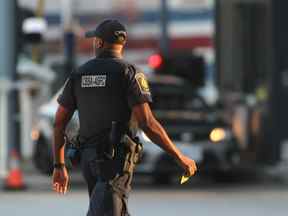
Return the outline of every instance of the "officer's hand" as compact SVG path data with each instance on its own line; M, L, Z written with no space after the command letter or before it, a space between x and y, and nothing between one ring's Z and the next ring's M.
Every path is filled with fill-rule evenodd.
M66 167L62 167L64 168L54 168L52 180L53 182L52 181L53 186L53 190L61 194L65 194L67 191L69 180L69 176Z
M180 160L180 164L185 171L185 175L189 176L193 176L197 170L197 167L195 161L189 158L184 155L183 155Z

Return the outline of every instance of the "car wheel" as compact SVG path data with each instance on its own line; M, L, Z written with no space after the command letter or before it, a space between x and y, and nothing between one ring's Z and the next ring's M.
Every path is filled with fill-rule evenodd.
M162 185L167 185L171 183L172 181L172 177L173 175L178 173L179 169L179 168L175 161L170 155L166 154L162 154L158 159L155 165L155 168L153 174L153 179L155 184Z
M156 173L158 174L154 174L153 177L153 183L157 185L167 185L171 184L172 180L172 178L170 174L166 173Z
M51 149L49 145L50 142L42 135L40 135L40 136L36 143L34 151L33 159L35 167L40 171L45 174L49 174L48 175L52 174L53 170L53 164L52 153Z

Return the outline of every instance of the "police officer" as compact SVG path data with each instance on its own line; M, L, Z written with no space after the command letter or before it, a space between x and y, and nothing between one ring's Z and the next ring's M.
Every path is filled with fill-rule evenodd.
M181 153L169 138L166 132L153 115L149 105L152 101L151 94L148 83L145 76L141 70L134 65L127 62L122 58L122 51L127 39L127 32L124 26L116 20L105 20L99 24L95 30L86 33L86 37L94 37L93 45L97 57L90 60L71 73L61 94L58 99L59 106L57 110L55 118L53 151L54 155L53 189L59 193L65 194L67 190L69 179L64 158L65 129L75 110L79 112L80 127L81 153L81 164L84 177L87 183L90 199L89 209L87 215L90 216L124 216L128 215L127 202L132 177L132 173L121 172L121 160L117 160L117 163L112 163L109 167L99 171L98 165L109 160L104 153L107 149L108 143L107 134L111 129L111 123L120 122L123 127L122 133L129 133L129 123L133 118L140 129L141 128L151 140L176 159L188 175L194 175L197 169L194 161ZM102 173L112 170L116 170L112 176L108 177ZM119 149L121 149L121 144L119 141Z

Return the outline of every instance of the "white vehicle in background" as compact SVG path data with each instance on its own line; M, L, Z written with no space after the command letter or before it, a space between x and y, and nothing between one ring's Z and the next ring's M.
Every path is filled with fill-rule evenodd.
M223 171L227 170L235 165L237 156L237 145L234 141L232 134L221 120L221 117L216 109L211 109L207 108L203 99L199 96L185 99L185 110L182 106L182 102L181 98L187 90L180 78L172 77L165 77L168 79L158 79L156 75L153 77L149 77L150 84L156 103L152 107L156 117L164 127L177 147L187 155L195 160L202 171L206 170L211 171ZM40 107L39 112L40 119L37 126L33 131L34 144L34 162L37 168L42 172L48 174L52 172L53 167L51 146L52 148L53 123L56 110L58 105L56 100L60 91L47 103ZM172 158L157 146L141 131L138 134L140 140L144 145L144 151L142 161L137 167L136 174L147 175L151 176L156 183L169 183L173 176L181 174L181 169ZM79 127L78 115L75 113L67 129L68 136L73 136L77 134ZM163 101L158 99L162 97Z

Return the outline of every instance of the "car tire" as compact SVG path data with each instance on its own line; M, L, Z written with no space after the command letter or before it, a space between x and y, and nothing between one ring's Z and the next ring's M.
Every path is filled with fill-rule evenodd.
M170 174L166 173L156 173L158 174L154 174L153 177L153 183L157 185L167 185L171 184L172 180L172 176Z
M50 142L42 135L41 134L35 145L33 157L34 164L37 169L42 173L48 175L52 174L53 170L53 164L52 151L49 145Z

